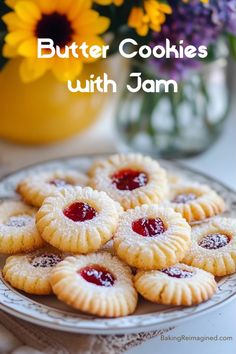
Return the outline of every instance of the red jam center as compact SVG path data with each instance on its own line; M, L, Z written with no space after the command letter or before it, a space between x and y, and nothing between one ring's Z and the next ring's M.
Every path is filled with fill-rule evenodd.
M132 223L132 227L133 231L144 237L153 237L157 235L159 235L165 232L166 230L165 226L163 222L160 218L150 219L146 218L142 218L137 220Z
M97 215L97 211L94 208L87 204L82 202L76 202L72 204L65 209L64 210L64 215L75 222L82 222L93 219Z
M115 281L115 277L108 271L105 268L98 265L90 265L80 270L79 273L87 282L92 283L99 286L109 287L113 286Z
M204 247L202 248L213 250L221 248L225 246L230 242L230 238L227 235L216 233L212 234L210 234L201 239L199 243L199 246Z
M116 173L111 177L112 179L112 184L116 186L117 189L122 190L127 190L131 191L138 188L142 187L146 185L148 181L147 175L143 172L129 169L125 169Z
M28 215L21 215L17 216L13 216L9 218L7 224L6 222L6 226L15 227L23 227L30 223L32 221L32 217Z
M31 262L31 265L35 267L39 267L43 268L52 267L56 265L60 262L62 261L62 260L61 256L54 254L43 254L39 256L33 258Z
M174 203L182 204L186 204L186 203L194 200L198 197L193 193L188 193L184 194L178 194L173 200Z
M69 183L62 179L54 179L50 181L49 180L49 184L56 186L58 188L62 188L69 185Z
M171 277L180 279L185 278L191 278L193 275L193 273L189 271L175 267L171 267L163 269L160 271L166 274Z

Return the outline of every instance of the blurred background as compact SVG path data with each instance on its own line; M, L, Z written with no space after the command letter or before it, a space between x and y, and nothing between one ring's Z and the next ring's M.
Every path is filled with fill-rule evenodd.
M118 151L138 151L159 158L177 159L236 188L236 166L235 161L236 141L236 104L235 100L236 88L235 76L236 70L236 2L231 0L227 2L194 0L190 2L171 0L167 2L146 0L137 2L126 0L118 2L98 0L89 5L82 6L80 1L71 1L70 8L62 2L54 2L49 6L47 1L37 1L25 3L20 0L8 0L0 4L1 18L0 26L2 50L0 80L0 164L2 173L9 172L27 165L55 158L74 155L100 154ZM117 52L120 41L127 37L134 38L140 45L147 44L152 48L169 38L173 44L183 40L186 45L207 45L209 54L207 60L191 59L147 59L137 58L130 62L121 58ZM110 44L109 59L94 62L90 59L86 61L82 59L76 62L69 59L62 62L57 59L42 61L36 58L36 40L43 37L52 38L61 48L75 40L80 43L85 40L92 44ZM84 83L92 72L96 76L105 73L118 82L119 94L73 94L68 92L66 80L78 78ZM179 93L129 93L125 87L130 81L129 72L141 71L143 79L173 78L179 82Z

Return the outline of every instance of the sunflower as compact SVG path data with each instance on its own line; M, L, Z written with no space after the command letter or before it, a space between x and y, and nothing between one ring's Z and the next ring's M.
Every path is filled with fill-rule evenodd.
M62 52L66 45L70 46L75 41L79 46L85 41L89 47L95 45L103 46L104 42L100 35L109 28L109 19L99 15L98 11L92 10L92 0L5 0L6 4L13 10L3 16L3 20L7 26L8 32L5 38L5 44L3 48L3 55L8 58L18 57L22 57L20 72L23 81L28 82L32 81L42 76L46 71L51 70L56 77L62 81L72 80L79 75L83 67L83 63L91 61L95 59L82 57L77 58L60 59L57 56L50 59L37 59L37 38L49 38L53 40L55 45L59 46Z

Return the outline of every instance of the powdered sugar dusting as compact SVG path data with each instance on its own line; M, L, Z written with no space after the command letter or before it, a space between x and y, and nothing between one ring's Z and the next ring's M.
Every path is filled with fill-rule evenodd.
M161 272L166 274L171 277L181 279L185 278L189 278L193 277L193 273L187 270L186 270L176 267L173 266L173 267L166 268L161 270Z
M62 257L60 255L54 254L42 254L42 255L35 257L31 260L31 264L32 266L37 268L38 267L44 268L53 267L58 264L58 263L62 261Z
M200 247L208 249L213 250L221 248L227 245L230 241L229 237L226 235L218 233L213 233L215 234L210 234L204 237L200 240L199 245Z
M27 215L19 215L17 216L12 216L10 217L5 225L11 227L24 227L28 224L32 222L33 218L31 216Z
M185 204L189 202L197 199L197 196L193 193L184 193L176 195L172 202L179 204Z

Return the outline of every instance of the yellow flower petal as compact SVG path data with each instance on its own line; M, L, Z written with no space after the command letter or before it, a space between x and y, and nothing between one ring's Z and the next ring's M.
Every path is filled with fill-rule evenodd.
M42 60L35 58L28 58L23 60L20 66L20 75L22 79L23 82L28 83L37 79L44 75L46 71L50 68L51 64L51 61L47 60Z
M67 14L68 19L72 21L78 17L81 13L89 9L91 9L92 5L92 0L76 0L78 1L73 1Z
M144 13L142 9L138 7L133 7L128 20L128 24L129 26L134 28L138 27L141 23L144 15Z
M18 0L5 0L6 5L11 8L15 8L14 7Z
M18 31L14 31L7 34L5 38L5 42L12 46L16 46L20 44L21 42L26 40L32 37L32 33L30 31L20 30Z
M117 6L121 6L123 4L124 0L114 0L114 4Z
M140 36L146 36L148 32L149 28L149 18L144 12L141 8L135 7L134 7L131 12L128 22L128 24L131 28L135 28L137 32Z
M113 3L117 6L121 6L123 4L124 0L94 0L97 4L102 5L109 5Z
M54 58L54 62L52 68L52 70L54 74L58 80L63 81L74 80L81 73L83 65L81 61L77 59L64 59Z
M18 48L18 54L23 56L26 57L31 57L36 58L37 56L37 40L34 36L34 38L31 38L23 42Z
M149 26L147 24L144 24L140 25L137 29L137 33L141 36L145 36L148 34Z
M79 16L75 19L74 20L72 24L75 29L78 28L80 28L80 26L90 26L92 22L96 21L99 16L98 12L97 12L93 10L89 9L85 11L84 11L78 15Z
M41 19L41 14L39 9L33 2L29 1L21 1L15 5L15 11L18 16L21 20L25 22L33 25L37 23L37 21Z
M106 6L112 4L113 2L113 0L95 0L95 1L97 4Z
M44 14L48 14L53 13L56 9L57 4L57 0L37 0L37 3L39 8Z
M92 34L100 34L105 32L108 28L110 24L110 20L107 18L99 15L96 11L92 10L87 10L80 15L73 24L73 29L74 27L75 32L79 33L87 34L91 33Z
M19 19L19 17L14 12L10 12L1 17L3 21L7 26L8 30L8 31L23 30L29 30L33 28L32 25L30 25L27 23Z
M161 30L161 26L158 24L152 24L150 25L150 29L151 29L156 32L160 32Z
M8 58L13 58L17 56L18 55L17 50L17 48L13 47L8 44L4 44L2 51L2 53L3 57Z
M172 14L172 9L168 4L160 3L159 4L159 10L165 13L166 14Z
M61 14L66 14L68 12L73 0L58 0L56 6L56 10Z

